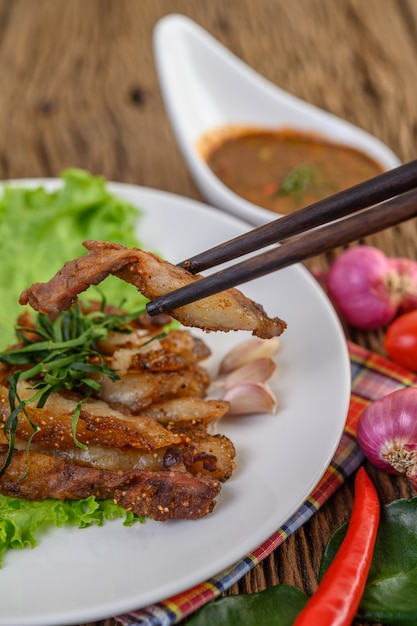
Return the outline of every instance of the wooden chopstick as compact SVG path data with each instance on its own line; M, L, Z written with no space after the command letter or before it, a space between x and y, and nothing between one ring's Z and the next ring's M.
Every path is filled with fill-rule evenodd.
M287 237L296 235L302 232L340 218L386 200L410 190L417 186L417 159L370 179L299 210L275 220L235 238L214 247L178 264L194 274L270 245L280 242Z
M359 212L352 216L288 238L280 245L260 254L196 281L182 288L171 292L148 303L147 310L150 315L166 312L227 289L250 281L304 260L405 221L417 215L417 188L391 198L381 204ZM407 169L409 175L410 169L414 169L414 187L417 187L417 161L388 172L399 171L401 175ZM243 236L246 245L251 234L260 230L256 229ZM370 202L374 203L375 189ZM248 251L257 250L248 246ZM371 179L372 185L375 179ZM233 258L227 255L229 260Z

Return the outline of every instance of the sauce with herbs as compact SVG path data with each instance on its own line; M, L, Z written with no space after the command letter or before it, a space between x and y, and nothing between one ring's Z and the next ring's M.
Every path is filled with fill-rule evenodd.
M375 176L383 171L382 167L365 154L347 146L334 144L316 135L300 133L289 129L275 131L252 129L246 129L239 132L235 131L228 136L226 130L222 140L215 140L210 148L210 138L201 144L203 156L211 169L222 182L238 195L255 204L278 213L286 214Z

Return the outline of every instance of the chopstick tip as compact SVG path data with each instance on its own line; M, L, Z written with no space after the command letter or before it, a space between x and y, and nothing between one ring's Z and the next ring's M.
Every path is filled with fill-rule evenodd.
M152 317L165 312L163 307L158 305L156 302L152 301L146 304L146 310L148 314Z

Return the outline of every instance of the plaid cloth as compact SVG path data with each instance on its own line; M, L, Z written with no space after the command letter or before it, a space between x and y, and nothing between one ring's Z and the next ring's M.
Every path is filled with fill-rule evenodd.
M184 592L154 605L114 618L124 626L168 626L179 623L182 619L194 612L205 604L215 599L234 584L271 553L290 535L303 525L321 507L346 479L350 475L357 469L364 459L363 455L356 441L356 429L360 415L365 407L374 400L403 387L417 386L417 376L388 360L357 345L349 343L352 383L351 401L344 432L336 452L326 472L310 496L293 517L260 546L231 568L222 572L217 576Z

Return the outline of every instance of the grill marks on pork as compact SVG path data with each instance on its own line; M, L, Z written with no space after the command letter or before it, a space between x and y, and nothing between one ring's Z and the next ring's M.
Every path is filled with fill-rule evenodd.
M174 432L181 436L183 443L177 446L169 447L164 458L164 467L172 467L181 461L191 474L206 473L222 482L226 482L231 477L235 467L235 449L233 444L226 436L219 434L212 435L207 432L207 424L203 422L193 423L189 421L173 423L171 427Z
M150 451L128 448L119 449L100 445L91 445L85 450L78 447L66 448L55 448L48 450L48 454L81 465L114 471L127 471L133 469L147 469L155 471L160 471L176 469L184 470L196 476L206 475L223 483L231 477L235 467L235 449L231 441L225 436L218 434L213 435L208 433L203 424L186 424L174 428L181 438L181 443ZM42 448L35 445L35 449L42 452Z
M129 420L123 413L113 410L103 402L87 401L80 413L76 430L77 440L86 445L97 444L122 448L129 446L140 449L151 450L179 443L181 439L151 417L141 416L130 416ZM25 412L30 419L40 430L33 437L34 442L47 448L60 449L66 449L74 447L74 439L72 429L72 424L74 412L78 399L68 398L57 393L49 397L44 408L38 408L30 404L26 406ZM33 434L33 428L23 412L19 416L19 423L15 434L22 440L28 440ZM0 385L0 421L6 421L10 414L8 398L8 390ZM22 398L31 396L29 388L25 393L21 393Z
M118 365L119 381L103 378L97 397L91 397L83 403L76 427L76 439L88 449L75 445L72 428L74 410L82 396L74 391L64 391L51 394L41 409L30 403L19 416L13 460L0 479L0 491L6 494L29 499L60 498L81 498L93 494L100 499L110 497L129 510L160 520L178 518L194 519L211 512L221 484L229 479L235 468L235 448L226 436L208 433L209 426L228 412L228 402L207 399L206 394L210 379L200 362L211 354L201 339L195 339L185 330L170 330L167 335L147 343L157 330L139 328L130 333L113 332L99 347L111 367ZM7 367L3 366L0 394L0 422L5 423L10 414L7 383ZM18 381L17 393L22 400L29 400L34 394L31 382ZM20 480L26 470L26 446L31 437L28 478ZM0 444L7 445L7 440L1 431ZM40 429L36 435L28 419Z
M197 365L193 368L186 368L178 371L137 373L130 372L116 381L112 381L104 376L97 396L112 406L118 407L134 413L139 413L155 402L161 402L173 398L192 396L204 398L209 384L209 379L206 372Z
M120 374L126 374L129 370L150 372L173 371L190 366L210 356L210 351L201 339L194 337L188 333L178 330L173 330L167 335L149 342L149 335L136 333L129 334L112 332L106 340L99 343L100 350L109 355L108 362L110 366Z
M207 401L206 397L210 379L200 362L211 354L203 342L184 331L171 331L165 336L154 337L159 331L158 325L148 319L146 324L136 324L130 334L113 332L98 346L107 363L120 377L114 381L104 376L95 397L83 403L76 429L77 439L88 447L84 450L75 445L72 430L73 415L77 397L72 393L52 394L42 409L26 405L27 416L40 430L33 437L28 466L25 445L33 433L30 423L22 412L16 433L17 444L10 464L0 478L0 491L8 495L36 500L45 498L78 499L94 495L99 499L111 498L127 510L158 520L199 518L212 511L222 483L229 479L235 468L235 448L227 437L209 432L208 427L227 412L229 404L219 401ZM201 278L144 251L106 242L86 241L87 254L65 264L49 282L35 284L21 294L20 304L29 304L36 310L51 316L68 309L90 285L97 285L111 274L133 285L147 298L152 300ZM281 334L287 325L281 319L268 317L263 308L234 288L172 311L172 315L184 325L206 330L246 330L262 338L270 338ZM5 422L9 416L6 386L0 388L0 418ZM4 462L8 451L0 436L0 463ZM25 388L18 391L22 398L31 391ZM1 381L5 382L5 372L1 370Z
M76 431L78 441L87 446L87 451L75 445L72 432L72 408L76 402L57 393L49 397L44 409L27 406L27 415L40 430L34 435L31 425L24 414L20 413L16 436L22 446L33 436L32 445L36 450L83 465L115 471L137 469L165 470L180 466L193 474L207 474L223 482L230 478L235 467L235 449L231 441L224 436L207 432L209 424L227 412L228 405L224 401L207 401L196 398L188 398L189 413L182 416L171 409L163 412L164 404L159 405L157 413L164 423L160 423L155 416L136 416L119 413L108 407L101 401L88 401L86 410L81 412ZM10 414L7 398L8 390L0 385L0 422L4 422ZM190 412L191 406L198 407L193 418ZM175 402L178 409L183 405L178 398ZM0 443L7 443L3 437ZM168 419L170 414L175 420ZM197 418L199 411L202 417Z
M124 472L114 472L76 465L39 452L31 451L28 473L25 479L21 480L27 469L26 453L15 449L12 461L7 470L0 478L0 486L2 493L9 496L34 500L42 500L48 498L63 499L82 499L93 495L100 499L112 499L126 510L161 521L172 519L196 519L204 516L211 512L220 489L219 481L206 477L195 477L185 472L171 471L158 472L147 470L132 470ZM7 446L0 446L0 463L4 463L7 453Z
M175 266L151 253L136 249L128 249L118 244L96 241L87 241L83 244L89 254L66 263L48 283L36 283L20 295L20 304L29 304L36 310L50 315L68 309L78 296L91 285L97 285L111 273L133 285L150 301L202 278L191 274L185 269ZM229 289L172 311L172 316L186 326L198 327L207 331L214 330L247 330L260 337L267 338L280 335L286 327L286 323L277 317L269 318L262 306L245 297L241 292L235 289Z
M114 244L100 255L92 253L84 257L80 257L66 263L60 271L47 283L36 283L22 293L19 300L21 304L30 304L33 309L49 314L67 310L76 299L79 293L86 291L92 285L98 285L111 273L115 274L127 264L134 263L136 259L134 252L124 247ZM85 247L89 248L86 241Z
M159 403L154 403L149 407L144 410L144 414L164 423L170 422L170 423L189 420L209 423L222 417L228 412L229 406L227 402L220 400L208 400L191 396L186 397L175 398Z

